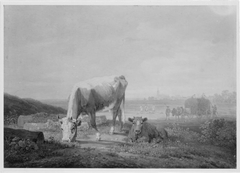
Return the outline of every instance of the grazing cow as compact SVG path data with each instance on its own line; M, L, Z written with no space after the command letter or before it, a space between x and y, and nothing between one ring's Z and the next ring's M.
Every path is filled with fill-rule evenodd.
M132 122L132 126L130 130L128 135L128 139L133 142L152 142L154 139L156 142L160 142L160 141L165 139L168 137L167 133L165 129L160 129L160 131L158 131L156 127L146 122L147 120L147 118L137 117L132 118L128 118L129 121Z
M95 78L77 83L73 88L70 95L68 105L67 117L60 119L59 120L61 124L62 132L63 136L61 140L70 142L75 141L77 134L77 126L81 125L81 118L80 114L88 114L90 118L90 123L92 127L97 131L96 135L98 140L100 140L100 134L97 128L96 123L96 111L105 110L110 110L113 117L113 123L111 128L110 133L113 134L117 115L121 124L120 130L124 126L121 118L123 115L123 121L125 121L124 111L125 97L125 91L128 84L124 76L110 76L108 77L103 77Z

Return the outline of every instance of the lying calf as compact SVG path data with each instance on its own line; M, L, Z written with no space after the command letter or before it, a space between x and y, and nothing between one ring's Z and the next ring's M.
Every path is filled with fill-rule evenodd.
M150 124L146 122L147 120L147 118L137 117L127 119L131 122L132 122L132 126L130 130L128 135L128 139L133 142L149 142L149 143L155 140L157 142L159 142L166 139L168 137L167 133L165 129L161 128L158 131L157 128L155 126Z

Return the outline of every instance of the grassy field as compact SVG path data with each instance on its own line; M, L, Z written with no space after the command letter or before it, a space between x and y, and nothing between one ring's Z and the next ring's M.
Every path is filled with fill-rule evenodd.
M170 137L167 141L159 143L137 143L135 144L126 142L127 137L127 133L131 126L127 121L124 126L126 133L117 133L111 136L109 132L111 124L111 117L109 112L101 112L96 115L106 115L108 119L106 123L99 126L99 130L102 135L102 141L95 141L95 132L92 128L86 131L78 130L77 142L69 144L60 142L61 138L61 132L60 128L54 131L43 130L44 135L47 142L40 145L38 151L28 152L22 150L16 151L7 146L9 145L5 140L4 149L4 167L33 167L38 168L42 167L63 168L236 168L236 146L234 142L236 143L236 128L231 128L236 126L235 114L236 110L235 105L223 105L218 107L219 115L215 120L204 117L196 117L189 119L185 119L178 120L173 117L166 121L164 113L165 109L165 104L161 105L155 104L156 110L155 114L147 113L139 113L138 108L141 103L126 104L126 116L129 117L137 116L148 117L148 122L158 127L164 127L167 131ZM218 126L211 128L206 128L207 123ZM33 120L36 122L47 122L41 118ZM56 121L56 115L52 115L48 118ZM213 137L208 135L212 132L216 133L218 136ZM169 106L171 107L180 106L181 102ZM217 134L215 127L217 131L221 131L221 135ZM119 126L117 121L117 131ZM234 141L231 144L230 140Z

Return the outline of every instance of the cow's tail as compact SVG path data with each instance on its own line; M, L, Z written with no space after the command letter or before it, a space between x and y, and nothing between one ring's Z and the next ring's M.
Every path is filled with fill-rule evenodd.
M124 93L121 105L122 116L122 120L125 124L126 121L125 114L125 93ZM120 116L121 116L121 115L120 114Z

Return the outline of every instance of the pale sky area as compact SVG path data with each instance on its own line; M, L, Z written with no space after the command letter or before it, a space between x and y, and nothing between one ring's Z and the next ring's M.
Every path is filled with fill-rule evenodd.
M237 20L236 15L237 11L236 6L4 6L4 92L24 98L45 99L67 99L74 84L83 80L98 76L108 76L116 74L125 76L129 84L126 93L126 98L142 98L150 96L155 96L158 89L160 94L189 96L195 94L211 95L222 92L222 90L236 91L236 36Z

